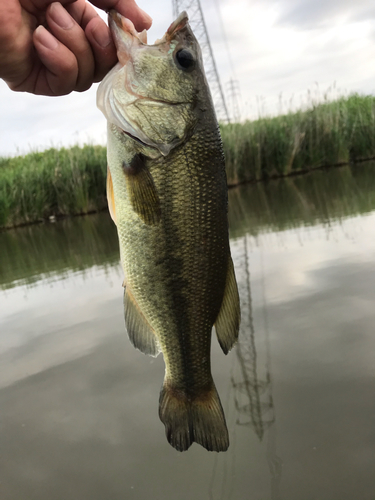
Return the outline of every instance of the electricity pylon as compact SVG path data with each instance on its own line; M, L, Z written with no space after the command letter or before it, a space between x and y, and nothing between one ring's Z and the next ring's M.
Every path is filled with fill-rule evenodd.
M229 95L229 99L231 110L231 116L232 120L236 123L240 122L241 118L240 106L241 96L240 92L239 81L232 78L226 84L227 95Z
M184 10L188 13L190 25L200 45L207 79L210 87L212 97L218 120L227 123L230 121L223 91L221 85L219 76L214 58L213 53L205 23L200 0L172 0L173 8L173 14L175 18Z

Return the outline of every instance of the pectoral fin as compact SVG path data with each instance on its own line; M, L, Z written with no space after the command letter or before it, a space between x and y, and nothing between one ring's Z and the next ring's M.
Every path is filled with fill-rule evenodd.
M160 220L161 212L159 197L152 177L145 164L144 157L142 154L136 154L130 163L131 164L123 163L123 169L126 176L126 182L128 194L134 210L146 225L154 225Z
M124 301L125 323L129 338L133 345L142 352L155 357L159 354L161 350L154 332L146 319L140 309L129 289L125 287L124 297Z
M220 311L216 319L215 328L219 343L224 353L227 354L236 342L238 338L240 319L240 306L239 297L232 259L229 257L225 290L223 300Z
M107 181L106 185L107 191L107 196L108 206L111 217L115 224L116 224L116 213L114 195L113 184L111 175L108 165L107 167Z

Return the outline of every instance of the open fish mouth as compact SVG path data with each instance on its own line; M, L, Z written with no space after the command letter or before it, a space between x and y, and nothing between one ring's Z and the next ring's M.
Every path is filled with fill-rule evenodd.
M113 9L111 9L108 14L108 19L109 25L118 53L119 62L124 66L130 58L131 49L136 45L147 45L147 31L138 32L130 19L126 18ZM125 47L128 50L124 50L124 45Z
M116 45L118 47L116 40L120 33L122 34L123 38L127 37L130 49L132 44L136 43L144 45L148 45L147 34L147 29L140 32L137 31L133 23L130 19L124 17L115 10L111 9L108 14L109 24L111 31L114 36ZM183 28L187 23L189 19L186 11L183 11L174 22L173 21L164 35L161 39L157 39L154 43L148 46L157 45L168 42L173 38L174 33L178 30Z

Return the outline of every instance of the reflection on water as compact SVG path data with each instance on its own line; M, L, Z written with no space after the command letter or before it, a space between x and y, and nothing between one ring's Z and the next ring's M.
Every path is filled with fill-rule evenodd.
M375 486L375 398L374 337L375 309L375 175L370 164L230 190L230 221L231 243L242 304L242 320L239 345L225 358L214 337L212 349L213 372L227 417L231 445L227 453L211 454L197 446L180 455L167 444L157 413L158 395L164 371L162 359L148 358L132 348L125 337L122 313L122 280L115 229L106 213L0 233L0 398L1 416L0 439L0 486L2 499L74 499L132 498L256 500L297 500L306 499L333 500L374 499Z
M241 299L242 313L240 333L240 340L236 350L240 375L236 377L232 376L231 380L235 391L235 407L239 415L237 424L251 426L261 441L265 430L275 421L272 393L270 369L270 359L269 346L267 341L267 357L265 369L265 376L263 380L258 379L258 367L255 340L255 331L252 313L251 290L249 267L249 255L247 238L243 237L243 243L244 249L243 262L238 258L236 262L240 271L238 283Z
M284 230L292 227L309 226L320 223L328 225L348 217L373 211L375 207L375 177L373 173L375 166L375 162L369 162L352 167L346 166L341 168L315 172L310 174L282 179L266 183L258 183L250 187L247 185L229 190L230 207L229 218L232 237L237 237L246 233L256 235L262 232L271 230L276 231Z
M57 223L45 224L20 228L0 233L0 247L1 251L0 268L0 288L7 288L27 284L31 284L45 278L55 278L60 279L65 273L73 271L83 271L97 265L105 267L117 265L119 258L117 234L114 224L108 224L108 216L105 212L88 217L80 217L63 220Z

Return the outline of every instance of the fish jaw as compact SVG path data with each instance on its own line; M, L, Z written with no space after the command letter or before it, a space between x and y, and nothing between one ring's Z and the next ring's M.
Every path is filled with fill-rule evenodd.
M118 58L122 65L126 63L132 47L140 44L147 45L147 31L138 32L131 20L123 16L113 9L111 9L108 14L109 25L118 53ZM155 45L159 45L171 41L178 31L184 28L188 22L189 18L187 13L184 10L170 26L162 38L155 41Z
M186 11L183 11L177 18L169 27L166 33L163 38L168 41L172 40L176 33L180 30L184 28L188 22L189 19Z
M108 122L118 127L121 131L128 135L137 139L146 145L155 148L156 144L147 137L137 125L134 121L129 118L126 112L126 107L134 103L138 98L129 93L122 94L127 97L126 103L123 99L118 99L116 95L116 87L122 85L126 88L126 72L127 66L122 66L120 61L106 76L100 84L97 93L97 107L102 111ZM170 148L160 145L159 150L164 155L169 154Z
M116 46L118 59L121 65L125 65L131 57L131 52L133 48L137 48L138 46L147 44L147 31L138 32L135 28L131 20L126 18L113 9L110 9L108 16L108 20L110 29Z

